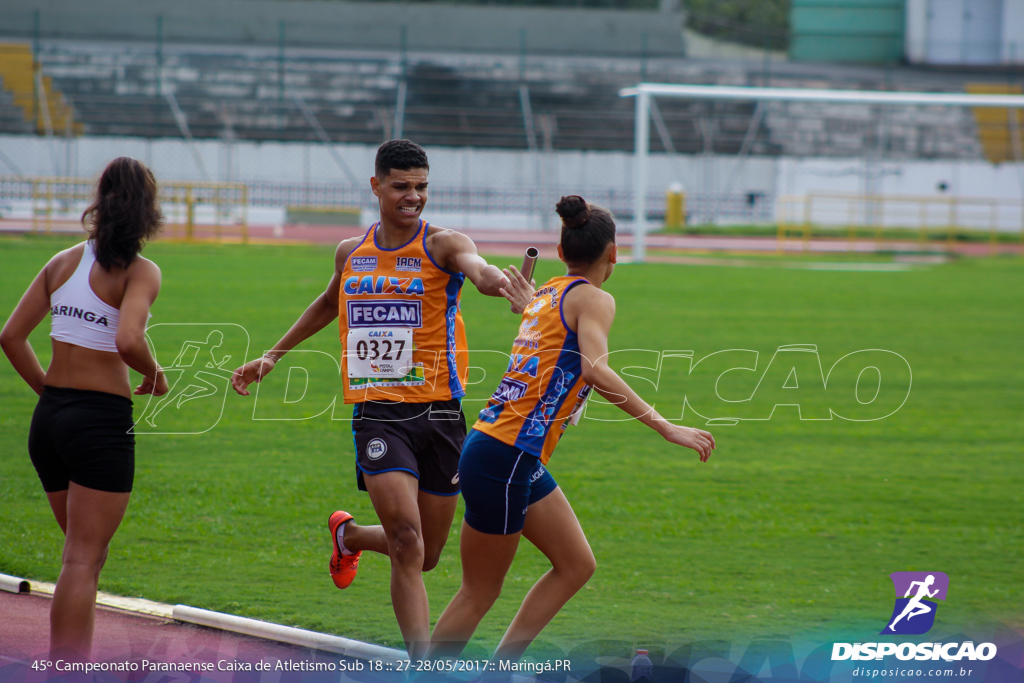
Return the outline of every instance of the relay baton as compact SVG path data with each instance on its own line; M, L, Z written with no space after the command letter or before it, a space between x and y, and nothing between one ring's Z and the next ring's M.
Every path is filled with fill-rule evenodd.
M532 276L539 253L538 249L534 247L528 247L526 250L520 271L527 282L531 281Z
M527 281L530 282L539 253L538 249L531 246L526 249L522 265L520 272ZM514 305L512 309L514 312Z

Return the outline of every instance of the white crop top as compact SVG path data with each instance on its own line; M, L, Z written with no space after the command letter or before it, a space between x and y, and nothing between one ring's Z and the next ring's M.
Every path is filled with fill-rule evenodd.
M96 259L92 240L86 242L79 265L69 279L51 295L51 337L59 341L99 351L118 352L115 341L119 320L119 310L102 301L92 290L89 280L92 266Z

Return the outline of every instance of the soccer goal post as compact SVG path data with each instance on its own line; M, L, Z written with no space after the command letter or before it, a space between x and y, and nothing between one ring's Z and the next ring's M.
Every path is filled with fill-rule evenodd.
M843 103L868 105L911 106L939 106L985 108L1024 109L1024 95L1002 94L982 94L818 89L640 83L635 86L619 90L620 97L635 97L635 143L633 177L634 246L633 255L634 262L643 262L645 258L645 236L647 231L646 196L648 181L647 165L650 143L650 124L652 109L652 98L674 98L678 99L761 102Z

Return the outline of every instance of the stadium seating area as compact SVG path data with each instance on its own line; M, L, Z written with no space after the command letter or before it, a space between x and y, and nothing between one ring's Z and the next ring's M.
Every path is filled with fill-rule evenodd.
M71 104L86 134L181 138L183 122L193 137L292 141L317 139L316 130L301 108L304 104L334 142L374 143L392 136L398 92L403 79L407 86L403 135L429 145L524 148L631 150L633 146L633 102L618 96L618 90L641 80L684 83L918 90L963 90L965 77L911 70L773 63L769 75L759 63L623 58L577 58L507 55L327 51L290 48L282 55L274 48L183 45L163 45L159 55L154 44L65 41L43 41L38 57L44 72ZM892 108L884 112L868 106L785 104L769 104L750 151L754 154L849 156L876 149L890 158L982 158L972 112L954 108ZM754 103L659 101L659 107L676 152L733 154L740 150L755 110ZM0 92L0 133L26 132L8 99ZM533 113L530 127L523 114L524 93ZM663 149L655 135L651 149Z
M34 131L31 122L27 120L21 107L15 105L12 94L5 90L0 90L0 131L12 134L30 134ZM2 79L0 79L0 85L2 85Z

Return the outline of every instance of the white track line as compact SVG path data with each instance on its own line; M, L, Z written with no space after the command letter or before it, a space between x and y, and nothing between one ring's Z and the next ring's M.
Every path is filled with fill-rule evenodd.
M102 606L136 614L151 616L209 627L273 641L324 651L332 652L359 659L394 662L407 659L407 655L401 651L355 640L228 614L182 605L175 606L139 598L129 598L98 592L96 603ZM56 584L39 581L30 581L16 577L0 574L0 589L52 597Z
M799 270L880 272L903 272L922 269L932 264L930 262L921 263L913 262L810 262L763 259L736 259L708 257L649 254L647 263L674 265L706 266L744 268L767 268ZM632 257L619 257L618 264L634 264Z
M103 606L133 613L159 617L167 619L173 619L173 606L140 598L131 598L114 595L98 591L97 595L96 604ZM52 596L55 589L55 584L39 581L31 581L31 594Z
M337 653L360 659L395 662L408 658L404 652L354 640L232 615L215 612L177 604L173 609L173 618L177 620L309 648Z

